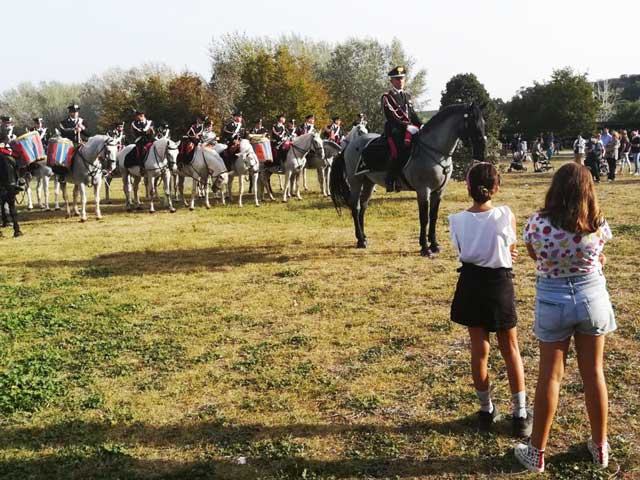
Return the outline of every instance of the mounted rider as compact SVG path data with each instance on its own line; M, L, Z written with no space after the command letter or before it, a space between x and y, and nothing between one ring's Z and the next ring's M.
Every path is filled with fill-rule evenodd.
M315 116L312 114L305 116L305 122L296 129L296 136L300 136L309 133L316 133L315 126Z
M136 147L133 151L135 152L134 157L129 157L133 164L136 164L141 167L144 160L144 154L154 139L154 131L153 122L147 119L143 110L135 110L135 118L131 124L131 129L135 138L134 142Z
M62 137L72 141L76 146L82 142L82 133L86 128L83 120L79 115L80 107L76 104L72 104L68 106L68 116L60 122L59 126L60 134Z
M259 119L254 122L254 126L250 129L249 133L253 135L265 135L267 134L267 130L263 125L263 119Z
M195 143L199 143L205 128L203 120L200 116L196 116L188 131L187 132L186 136Z
M341 130L342 128L342 119L338 116L334 116L331 124L327 126L324 130L324 138L325 138L334 142L340 145L342 134Z
M404 90L405 84L406 70L404 66L397 66L388 73L393 88L381 96L382 109L386 120L384 130L390 151L386 184L388 192L398 191L397 179L407 161L411 151L412 136L419 132L421 121L414 109L410 94Z
M36 117L32 119L33 121L33 126L27 129L30 132L37 132L41 139L45 151L46 153L49 138L51 136L49 132L47 127L45 127L42 117Z
M203 145L215 145L217 142L217 136L213 128L213 122L205 117L204 128L200 138Z
M169 140L170 138L170 127L168 123L166 122L161 122L157 127L155 137L156 140L165 139Z
M6 116L0 117L1 122L0 127L0 146L2 147L9 148L9 144L17 137L13 134L14 126L12 117Z
M362 125L366 126L367 123L365 114L361 112L358 115L352 124L352 127L356 127L357 126Z
M228 170L230 168L231 162L233 157L238 151L240 140L246 137L246 132L242 123L243 113L238 110L233 113L233 119L223 127L221 135L221 141L227 144L228 148L224 153L224 160Z
M287 122L286 127L286 134L290 141L291 140L292 140L297 136L296 131L297 130L296 125L296 120L293 118Z
M119 150L126 145L126 137L124 131L124 125L125 125L124 121L121 121L114 123L113 128L107 131L106 134L117 142Z

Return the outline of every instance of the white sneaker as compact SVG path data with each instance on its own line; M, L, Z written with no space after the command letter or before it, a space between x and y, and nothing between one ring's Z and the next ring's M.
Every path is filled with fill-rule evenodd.
M544 458L544 451L541 451L532 446L530 442L528 446L520 443L515 447L514 452L516 459L528 470L534 472L540 473L544 472L545 467Z
M609 446L608 442L604 442L606 443L600 447L596 446L592 438L589 438L587 445L589 451L592 455L593 463L604 469L608 467L609 459Z

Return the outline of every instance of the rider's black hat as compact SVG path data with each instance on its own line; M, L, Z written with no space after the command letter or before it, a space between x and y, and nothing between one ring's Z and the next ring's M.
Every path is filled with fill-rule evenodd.
M114 125L116 127L124 127L125 122L123 121L118 121L120 122L115 122Z
M71 112L78 112L80 109L79 105L75 104L70 104L68 107L68 111Z
M403 66L395 66L387 75L391 78L404 78L406 75L406 68Z
M255 124L262 123L263 121L263 119L261 118L259 118L255 120L254 123Z
M333 120L334 122L342 119L341 118L340 116L335 116L332 118L332 122Z
M160 125L161 129L162 128L168 129L169 128L169 124L166 122L161 122Z
M286 115L283 113L282 113L278 115L277 118L277 119L284 118L286 119Z
M32 119L34 123L37 123L43 121L43 118L41 117L35 117Z
M308 114L305 118L305 120L315 119L315 115L311 114L309 116Z
M134 111L135 115L145 115L145 114L144 110L137 109Z
M0 119L2 122L9 123L13 122L13 120L11 116L1 116Z
M234 110L233 116L236 117L241 117L243 116L243 112L240 110L236 110L235 112Z

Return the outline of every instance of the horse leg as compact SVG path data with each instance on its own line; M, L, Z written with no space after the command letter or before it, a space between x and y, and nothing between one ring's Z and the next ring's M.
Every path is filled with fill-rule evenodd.
M1 195L0 196L0 209L2 221L1 227L5 227L9 225L9 223L8 215L7 211L9 207L8 194L3 194Z
M31 179L27 179L25 187L25 189L27 200L27 209L29 210L33 210L32 196L31 185Z
M110 193L110 189L112 178L111 176L107 176L104 181L105 185L105 203L107 204L111 204Z
M283 202L287 202L288 200L290 189L290 185L293 179L292 171L288 168L285 172L284 184L283 195Z
M203 181L205 194L205 205L206 209L210 209L210 200L208 184L209 180L209 176L207 175L204 179Z
M78 190L78 186L74 184L72 191L73 202L73 206L74 216L79 216L80 214L77 203L78 202L77 198L79 193Z
M76 185L74 191L78 188L80 192L81 206L81 210L80 221L84 223L87 219L86 210L87 197L86 190L86 185L82 182L78 185Z
M133 184L133 194L135 205L136 210L141 210L142 208L140 198L140 184L143 178L139 177L134 177Z
M250 176L251 183L253 186L254 195L254 199L256 207L260 206L259 198L258 187L259 172L254 171Z
M194 177L192 185L191 199L189 207L190 211L193 211L195 208L195 198L197 194L197 181Z
M419 240L421 248L421 255L427 257L431 256L431 252L428 248L426 235L428 220L429 222L429 193L426 191L420 191L417 195L417 199L419 212L420 228L420 233Z
M50 209L49 192L49 177L45 176L42 179L42 186L43 192L44 202L43 206L45 211L49 211Z
M360 207L359 216L358 216L360 228L361 236L364 241L365 247L368 245L368 239L366 235L365 228L365 224L364 220L366 211L375 186L375 184L369 180L365 179L362 187L359 199Z
M302 200L302 198L300 192L300 182L302 179L303 187L304 191L308 191L307 187L306 186L306 168L304 168L299 171L295 177L295 195L298 200Z
M169 210L172 214L176 212L176 210L173 205L172 201L171 192L171 173L167 172L164 177L164 188L165 198L168 204Z
M230 172L229 175L229 180L227 180L227 196L229 199L229 203L233 203L233 196L231 193L231 188L233 184L233 176Z
M70 218L71 216L70 202L69 202L67 190L67 184L68 183L65 182L61 183L61 185L62 195L66 210L66 218Z
M440 253L440 251L436 236L436 231L439 208L441 202L442 196L442 191L435 191L431 193L430 198L431 203L429 213L429 221L428 238L430 246L429 247L430 251L434 254Z
M150 204L150 208L149 213L155 213L155 209L154 202L156 197L155 186L155 177L151 177L148 173L145 177L145 185L147 185L147 196Z
M101 212L100 194L102 183L102 179L100 176L97 180L96 184L93 186L95 202L96 206L96 217L99 221L103 218Z
M59 200L61 187L61 183L58 176L56 174L54 177L54 208L56 211L60 210Z
M129 175L125 172L123 172L122 179L123 192L125 196L125 207L127 211L131 211L132 209L130 197L130 179Z
M9 214L11 218L13 225L14 233L14 237L18 237L23 235L20 229L18 221L18 216L16 206L15 195L10 195L8 198L8 202Z
M244 191L244 174L240 174L239 177L239 204L238 202L239 207L243 207L243 202L242 202Z

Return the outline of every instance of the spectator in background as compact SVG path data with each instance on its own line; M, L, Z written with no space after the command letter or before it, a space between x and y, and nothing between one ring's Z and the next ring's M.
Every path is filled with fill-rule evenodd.
M546 155L543 148L543 138L541 137L535 139L532 148L532 155L534 170L534 172L541 172L540 166L540 162L547 159Z
M620 173L622 176L625 163L628 167L628 172L631 173L630 153L631 145L628 135L627 130L622 130L619 152L620 164Z
M613 138L611 134L610 135L609 130L608 128L604 128L604 130L599 139L601 140L604 147L606 148L609 143L612 139Z
M611 182L615 180L615 176L616 172L620 143L619 136L617 132L613 131L611 135L611 139L605 147L605 157L609 168L608 179Z
M605 149L601 140L599 139L600 135L592 135L589 141L586 145L586 154L585 165L589 168L596 183L600 183L600 163L603 157Z
M632 132L630 143L630 151L631 157L634 162L635 169L634 174L636 176L640 175L640 134L637 130Z
M585 153L586 141L580 134L576 139L573 144L574 160L577 164L584 165L584 157Z

